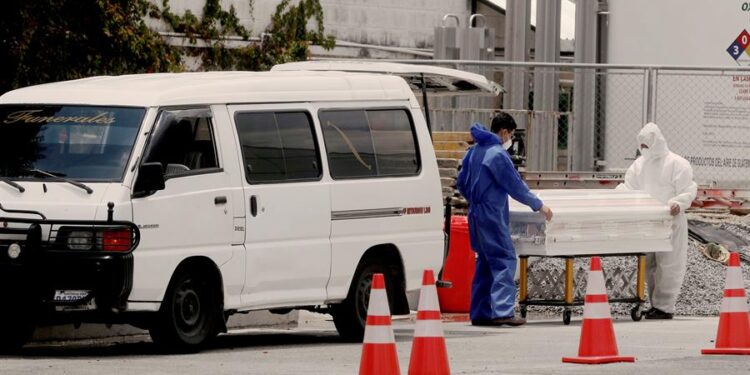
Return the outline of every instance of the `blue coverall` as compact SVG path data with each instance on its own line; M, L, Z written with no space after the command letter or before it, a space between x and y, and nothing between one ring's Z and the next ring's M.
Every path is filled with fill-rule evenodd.
M486 129L480 123L475 123L470 130L476 145L468 151L463 160L457 183L458 189L470 204L468 217L471 247L477 254L475 274L472 285L471 307L470 316L472 321L513 318L516 295L515 276L517 259L510 235L509 220L508 195L538 212L544 203L531 192L516 170L506 150L502 147L500 138Z

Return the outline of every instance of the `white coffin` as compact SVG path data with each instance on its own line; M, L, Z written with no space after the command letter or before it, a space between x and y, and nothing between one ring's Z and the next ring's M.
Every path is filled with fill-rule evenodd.
M643 191L593 190L540 190L534 191L554 213L552 222L545 222L543 215L512 199L509 200L511 237L518 255L545 256L641 253L671 251L670 241L672 221L668 206L659 202Z

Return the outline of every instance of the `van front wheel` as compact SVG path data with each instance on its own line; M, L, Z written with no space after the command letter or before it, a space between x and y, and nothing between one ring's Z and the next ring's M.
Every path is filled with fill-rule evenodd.
M150 334L155 344L169 351L188 352L198 351L205 343L217 335L220 326L217 305L218 293L205 278L198 277L200 273L185 269L176 274L165 297L155 322L150 329Z
M14 353L21 349L26 342L30 339L35 329L35 325L32 319L24 315L6 312L0 312L0 354L5 354Z
M393 296L392 287L393 283L392 276L385 265L378 263L369 263L360 269L355 276L348 295L344 302L331 306L331 313L334 323L339 334L345 341L360 342L363 340L367 316L367 310L373 274L378 273L384 274L389 301L393 301Z

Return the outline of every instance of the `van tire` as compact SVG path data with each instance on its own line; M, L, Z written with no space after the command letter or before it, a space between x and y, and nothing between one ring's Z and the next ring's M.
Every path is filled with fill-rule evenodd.
M36 327L35 323L31 319L20 314L16 314L0 313L0 354L12 354L18 352L27 342L33 334Z
M394 284L392 276L387 266L379 262L370 262L361 266L353 279L347 298L339 304L331 305L331 313L335 326L341 338L349 342L362 342L364 334L367 316L367 309L372 281L373 274L378 273L384 274L389 305L391 305L395 294L392 289Z
M219 302L218 290L204 277L205 273L195 266L178 270L171 282L159 312L149 331L153 342L163 350L170 352L186 353L199 351L203 346L217 335L221 326L218 306Z

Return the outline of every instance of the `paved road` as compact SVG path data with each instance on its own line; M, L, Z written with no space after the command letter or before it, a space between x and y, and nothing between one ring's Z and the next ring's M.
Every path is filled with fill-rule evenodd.
M576 354L581 321L575 317L571 326L563 326L558 319L535 319L525 326L517 328L476 328L465 322L449 322L444 324L452 374L602 374L680 374L750 374L750 356L700 356L700 348L712 347L718 318L681 318L671 321L649 321L633 322L624 317L616 320L615 327L621 355L636 355L637 363L594 366L563 364L560 357ZM35 345L24 350L20 357L0 357L0 374L93 374L97 375L144 374L354 374L358 371L361 345L340 342L331 322L323 315L303 313L300 328L292 330L253 329L233 332L222 336L209 348L202 353L189 355L159 355L147 337L132 337L118 342ZM402 373L406 374L411 346L413 323L412 319L399 319L394 324Z

